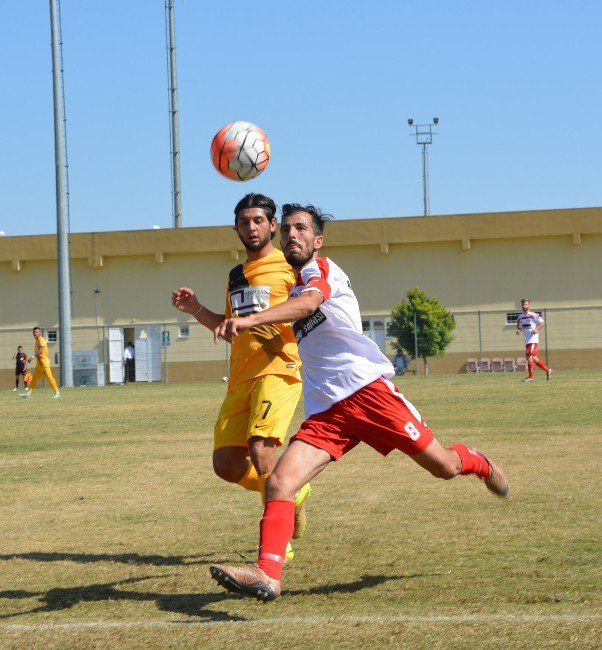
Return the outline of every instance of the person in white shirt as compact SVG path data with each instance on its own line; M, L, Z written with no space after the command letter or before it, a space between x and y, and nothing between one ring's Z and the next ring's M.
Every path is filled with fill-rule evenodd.
M504 472L477 450L460 443L445 449L434 436L416 409L389 380L394 374L394 367L373 341L363 335L359 306L348 277L331 259L317 257L323 242L324 216L318 208L287 203L282 209L281 244L285 257L295 272L296 284L291 288L289 301L244 318L226 319L214 330L215 340L221 337L228 340L256 326L292 321L302 362L305 419L267 481L265 510L261 523L258 563L249 567L210 566L211 576L226 589L263 600L271 600L281 595L280 579L286 546L294 530L294 494L300 487L361 442L365 442L385 456L394 449L402 451L437 478L450 479L460 474L474 474L485 482L488 489L500 496L508 495L509 486Z
M552 370L541 360L537 356L539 348L539 331L545 327L545 323L542 317L537 313L531 310L531 304L528 298L521 299L522 313L517 317L516 334L518 335L523 334L528 367L528 377L522 380L525 382L530 382L534 381L534 369L535 365L542 369L546 374L549 381Z
M124 384L126 384L130 381L135 381L135 349L132 342L128 342L123 354L124 372Z

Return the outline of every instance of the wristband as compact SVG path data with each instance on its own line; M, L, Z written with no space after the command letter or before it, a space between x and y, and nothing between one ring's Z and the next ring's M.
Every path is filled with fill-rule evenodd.
M195 317L203 310L204 306L202 304L197 311L191 316Z

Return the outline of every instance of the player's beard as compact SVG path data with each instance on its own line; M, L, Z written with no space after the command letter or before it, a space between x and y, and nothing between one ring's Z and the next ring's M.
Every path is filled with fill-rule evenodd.
M267 233L263 238L261 236L256 242L249 242L244 238L239 236L240 239L246 250L249 251L256 252L262 250L271 240L271 233Z
M285 260L295 269L302 269L307 263L313 259L315 251L313 248L308 248L305 252L301 249L290 250L286 249L284 252Z

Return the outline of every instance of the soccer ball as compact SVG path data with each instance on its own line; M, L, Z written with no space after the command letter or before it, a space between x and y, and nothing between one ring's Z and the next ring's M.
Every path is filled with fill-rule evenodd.
M254 124L243 121L237 121L225 126L217 132L211 143L211 156L213 164L217 171L227 178L237 181L246 181L256 177L267 167L270 156L270 143L264 131Z

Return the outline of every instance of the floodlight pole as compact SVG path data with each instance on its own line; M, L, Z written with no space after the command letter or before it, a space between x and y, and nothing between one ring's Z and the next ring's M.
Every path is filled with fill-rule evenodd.
M65 115L64 102L60 0L50 0L51 38L53 81L56 195L57 219L57 250L60 346L59 350L60 378L62 387L73 387L72 339L71 324L71 296L69 242L69 217L68 194Z
M174 0L167 0L165 5L166 15L166 29L168 56L169 100L171 153L172 159L172 184L173 218L174 228L182 227L181 187L180 178L180 156L177 81L175 33Z
M424 214L425 216L429 215L430 211L429 206L429 187L428 164L428 154L427 145L423 143L422 146L423 179L423 194Z
M423 187L424 216L428 216L430 212L429 187L428 156L428 145L432 144L432 136L437 133L432 130L433 125L439 124L439 117L434 117L432 124L414 124L413 118L408 118L408 125L414 129L411 135L415 135L417 144L422 146Z

